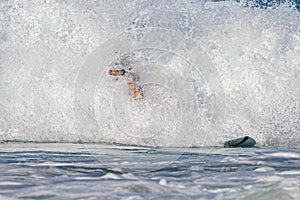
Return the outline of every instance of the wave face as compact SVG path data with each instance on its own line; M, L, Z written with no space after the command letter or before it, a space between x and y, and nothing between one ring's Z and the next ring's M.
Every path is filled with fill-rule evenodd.
M144 146L201 146L220 145L224 140L246 135L254 137L260 145L286 147L299 147L300 131L300 14L293 6L281 5L275 8L265 9L249 7L249 0L246 4L231 1L217 2L193 1L115 1L66 1L47 1L41 3L37 1L4 1L0 3L1 14L0 51L0 141L67 142L102 142ZM128 94L126 78L115 79L108 76L107 70L113 68L126 68L138 73L140 77L139 85L144 89L145 100L138 101L132 100Z

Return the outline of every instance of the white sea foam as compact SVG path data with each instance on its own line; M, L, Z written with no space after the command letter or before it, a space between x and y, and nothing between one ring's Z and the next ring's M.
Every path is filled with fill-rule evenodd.
M146 1L98 2L67 1L55 2L49 1L45 3L21 1L14 3L4 1L0 3L1 15L0 52L0 141L71 142L111 142L136 145L161 146L217 145L227 139L245 135L253 136L262 145L295 147L299 146L300 102L300 55L300 28L299 12L293 8L283 5L275 9L255 9L243 6L243 3L229 2L168 1L150 2ZM125 31L139 30L128 36L143 40L145 33L149 33L149 27L175 31L175 48L181 45L188 50L183 52L176 49L172 52L157 49L144 51L126 52L116 55L118 59L110 61L133 66L138 73L148 75L142 77L144 82L168 80L160 84L145 85L145 94L153 94L153 98L137 103L129 100L125 80L112 81L105 72L110 66L99 66L100 72L93 75L105 78L105 86L98 79L95 83L95 98L88 101L82 111L74 110L74 98L77 94L78 77L83 76L81 68L88 62L90 54L102 48L104 53L99 56L99 60L114 53L112 47L126 48L120 38ZM198 56L197 52L204 50L212 68L206 71L198 66L198 73L187 63ZM147 41L143 41L145 46L159 38L166 40L156 31L156 35L150 35ZM86 117L87 121L76 121L78 115L85 115L88 109L93 109L92 116ZM125 100L126 109L122 107L115 110L106 106L118 104ZM115 37L118 42L107 46L103 46L107 40ZM111 99L111 88L121 91ZM93 119L98 124L97 131L91 126ZM151 59L156 59L156 68L151 65ZM202 50L189 48L199 44ZM192 39L197 43L189 43L184 37ZM173 72L167 77L170 68ZM192 99L185 104L187 97ZM79 128L78 123L86 125ZM148 60L150 64L144 63Z

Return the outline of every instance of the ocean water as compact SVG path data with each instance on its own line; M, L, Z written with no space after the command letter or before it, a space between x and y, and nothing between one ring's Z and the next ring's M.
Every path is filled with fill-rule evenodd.
M232 1L164 0L160 1L126 0L115 1L47 0L43 1L1 0L0 6L0 199L51 199L299 199L300 117L300 22L299 1ZM107 70L121 68L136 73L141 78L136 83L144 92L144 100L134 100L128 93L127 81L132 81L127 77L110 77ZM253 137L257 142L256 148L223 149L225 141L247 135Z
M0 146L0 168L1 172L0 183L0 199L242 199L246 200L255 199L300 199L300 150L281 150L273 148L239 148L229 149L217 147L191 148L184 150L177 148L166 149L143 147L104 145L95 145L46 143L42 144L32 143L7 143Z

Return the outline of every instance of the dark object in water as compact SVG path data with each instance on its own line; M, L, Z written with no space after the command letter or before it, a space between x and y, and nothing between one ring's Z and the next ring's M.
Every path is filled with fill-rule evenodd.
M224 143L224 147L228 148L243 147L253 147L256 143L256 141L252 138L248 136L246 136L244 137L235 139L227 141Z

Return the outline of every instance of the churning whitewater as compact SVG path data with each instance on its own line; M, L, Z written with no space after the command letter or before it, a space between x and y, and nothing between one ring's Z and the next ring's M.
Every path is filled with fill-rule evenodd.
M241 3L229 1L222 2L186 1L130 1L117 2L111 1L104 2L93 1L85 2L77 1L45 2L47 3L20 1L13 3L6 1L0 3L1 14L0 99L0 141L115 143L143 146L218 146L228 139L246 135L254 137L260 146L299 147L300 131L300 55L300 14L293 6L283 5L268 9L253 8ZM140 76L139 84L143 89L145 96L143 100L133 100L128 94L125 77L115 78L108 75L108 70L120 68L133 71Z

